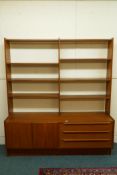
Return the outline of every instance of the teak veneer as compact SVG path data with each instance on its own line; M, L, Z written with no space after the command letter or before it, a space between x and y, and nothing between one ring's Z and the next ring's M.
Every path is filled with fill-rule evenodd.
M7 154L10 155L19 155L58 154L110 154L113 146L114 138L114 119L110 115L111 92L112 76L113 43L113 39L53 39L6 39L6 37L4 41L5 47L6 78L7 86L8 112L8 116L5 120L4 124L5 128L5 139ZM40 45L43 49L50 45L50 49L53 48L57 50L57 62L42 63L38 61L37 63L33 62L21 62L20 60L17 62L12 61L13 59L11 55L12 45L17 45L17 44L21 46L25 44L26 46L30 45L30 47L36 44ZM61 77L61 65L65 64L69 65L73 63L80 64L106 64L106 77L75 77L71 78ZM57 100L58 112L22 112L24 111L16 112L14 110L14 100L23 100L26 99L32 100L42 99ZM78 45L85 48L87 44L89 48L95 48L95 46L100 48L104 44L107 48L107 57L95 58L83 57L85 58L66 58L61 55L61 51L64 47L68 49L71 47L78 47ZM104 95L102 94L85 94L78 95L68 94L61 94L61 85L70 83L76 84L77 83L90 84L96 83L105 84L106 90ZM61 103L65 101L104 101L105 103L104 111L94 112L95 111L87 112L71 112L63 112ZM36 69L39 67L39 69L45 67L50 69L53 68L57 70L58 78L42 78L12 77L12 69L22 68L26 68L32 67ZM40 93L36 92L13 92L13 83L20 85L22 83L28 84L30 87L30 83L35 85L44 83L46 87L46 83L57 85L57 92Z

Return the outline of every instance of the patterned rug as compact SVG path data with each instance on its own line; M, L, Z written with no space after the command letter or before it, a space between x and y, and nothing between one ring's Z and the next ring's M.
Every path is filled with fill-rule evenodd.
M117 167L113 167L109 168L40 168L39 171L39 175L117 175Z

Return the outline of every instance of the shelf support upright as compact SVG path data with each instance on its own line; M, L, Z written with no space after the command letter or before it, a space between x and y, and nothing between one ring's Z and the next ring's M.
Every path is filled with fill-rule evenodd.
M8 62L11 63L10 48L10 41L5 38L4 41L4 47L5 55L5 59L6 65L5 63L6 67L6 77L7 89L7 94L8 108L8 113L10 117L12 117L13 111L13 99L9 98L8 93L11 92L12 92L12 82L8 82L7 80L10 79L11 79L11 64L7 64Z
M110 80L106 83L106 96L109 96L110 98L108 99L106 99L105 108L105 112L108 114L110 114L110 107L111 101L111 92L112 78L112 68L113 54L113 44L114 40L112 37L112 39L108 41L108 51L107 60L108 58L107 63L107 76L106 74L107 77L106 78Z
M60 37L58 40L58 96L59 110L59 114L61 114L61 109L60 96L60 88L61 90L60 83Z

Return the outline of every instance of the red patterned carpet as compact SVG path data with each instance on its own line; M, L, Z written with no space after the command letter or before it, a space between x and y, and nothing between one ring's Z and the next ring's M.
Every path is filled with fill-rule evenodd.
M40 168L39 171L39 175L117 175L117 167L113 167L109 168Z

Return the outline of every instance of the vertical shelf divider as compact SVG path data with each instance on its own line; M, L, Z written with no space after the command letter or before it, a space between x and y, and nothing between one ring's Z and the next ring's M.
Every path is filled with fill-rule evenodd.
M61 108L60 95L60 37L58 40L58 93L59 91L58 96L59 110L59 115L61 112Z

